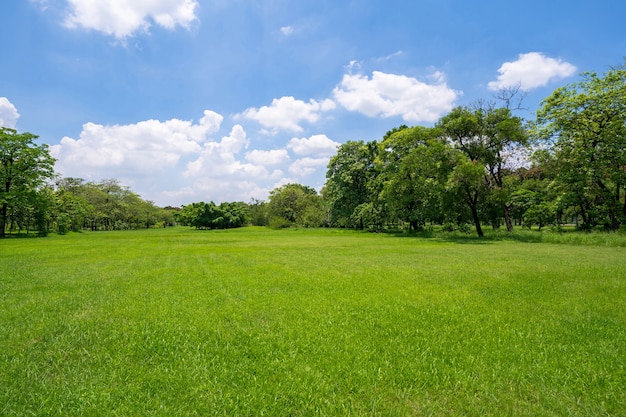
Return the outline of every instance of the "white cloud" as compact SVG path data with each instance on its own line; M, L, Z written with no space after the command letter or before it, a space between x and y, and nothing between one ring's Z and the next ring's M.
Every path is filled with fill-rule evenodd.
M310 175L316 171L321 168L325 168L328 164L330 157L316 158L304 157L306 158L299 159L295 161L290 165L289 170L292 173L301 177Z
M289 36L293 34L295 29L294 28L293 26L284 26L280 28L280 32L285 36Z
M323 135L317 135L307 139L293 139L284 147L271 150L249 149L251 142L243 127L237 124L232 127L229 133L216 140L210 136L219 131L223 116L211 111L205 111L203 117L196 122L173 119L165 121L149 120L133 124L108 126L94 123L85 123L78 139L65 137L56 145L50 147L52 156L58 159L56 169L62 176L80 177L93 182L114 177L145 198L161 206L187 204L196 201L249 201L253 198L265 199L277 183L302 182L301 176L310 176L327 165L332 149L336 150L337 144ZM291 162L290 151L300 155L316 155ZM284 178L288 170L293 178Z
M187 27L196 20L195 10L198 6L198 0L67 0L70 6L69 13L65 20L65 25L70 28L80 27L98 31L122 40L140 31L147 31L152 22L167 29L172 29L178 26Z
M64 137L59 144L50 147L51 153L58 160L57 169L62 175L95 178L107 178L118 172L124 178L129 176L144 177L163 173L175 166L182 156L199 152L208 135L217 131L223 119L221 115L211 111L206 111L198 124L177 119L173 119L163 122L156 120L142 121L136 124L107 126L93 123L84 124L79 139Z
M236 156L240 151L248 146L249 142L243 127L239 125L235 125L228 136L224 136L220 142L206 142L197 159L187 164L187 169L183 172L183 176L188 177L198 177L211 176L212 178L221 177L237 173L264 174L255 165L249 164L243 164L238 160Z
M341 84L334 89L334 97L342 106L351 111L357 111L370 117L390 117L401 116L405 121L414 122L433 122L452 109L456 100L461 93L448 87L442 73L433 73L434 83L428 84L411 77L374 71L371 78L361 74L344 74Z
M283 149L276 150L271 150L267 151L261 150L254 150L246 153L246 160L256 164L263 165L276 165L288 162L290 158L287 150Z
M268 170L265 165L283 163L288 161L280 150L274 151L262 151L254 150L246 153L245 158L247 163L241 160L240 154L250 143L242 126L235 125L228 136L223 137L220 142L207 142L196 159L188 163L182 176L192 182L192 186L180 191L187 193L186 197L194 201L206 201L218 197L218 201L247 201L253 198L265 198L271 189L268 184L281 177L283 173L280 169ZM260 160L262 156L273 158L273 160Z
M498 90L504 88L517 86L526 91L547 85L552 80L565 78L575 74L577 68L573 65L560 59L550 58L539 52L529 52L531 53L519 54L518 59L512 62L506 62L498 69L499 75L496 81L492 81L487 84L490 90Z
M17 121L20 116L17 110L13 104L5 97L0 97L0 127L15 128Z
M337 151L337 149L341 144L330 139L325 135L321 135L314 135L309 138L292 138L287 147L293 150L297 155L308 155L313 154L333 156Z
M254 108L250 108L235 117L241 117L259 122L263 126L268 129L267 133L274 134L281 130L296 132L300 132L304 129L299 125L303 122L313 123L319 120L322 112L333 110L336 105L332 100L328 99L319 102L315 100L311 99L308 103L303 101L294 99L294 97L288 96L273 100L271 106L264 106L258 109Z

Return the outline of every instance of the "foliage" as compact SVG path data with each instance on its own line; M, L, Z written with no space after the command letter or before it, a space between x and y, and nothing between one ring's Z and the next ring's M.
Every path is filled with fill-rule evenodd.
M219 206L212 202L207 203L203 202L197 202L183 207L177 215L177 219L180 224L194 227L197 229L224 229L241 227L247 225L249 217L249 212L248 205L242 202L228 203L221 203Z
M323 195L330 205L330 222L332 226L365 228L361 217L355 212L360 205L369 202L373 199L371 182L377 175L377 170L375 166L375 161L378 151L377 142L349 141L339 147L336 155L330 159L326 176L327 180Z
M19 133L13 129L0 127L0 238L5 236L6 228L13 228L16 222L19 227L26 226L27 230L32 225L43 234L47 233L47 219L48 201L43 188L47 180L53 177L54 159L50 156L47 145L38 145L34 142L37 136L30 133Z
M457 152L446 143L438 138L439 134L438 129L419 127L402 129L390 134L381 142L378 162L384 185L381 192L381 197L386 203L392 217L408 223L410 229L416 230L425 226L427 222L442 222L444 209L443 205L446 182L459 156Z
M318 227L325 226L326 216L322 199L315 189L299 184L287 184L270 191L268 206L269 224L272 227L280 228L292 226L301 227Z
M556 177L562 195L566 195L571 204L576 206L578 212L587 228L603 225L612 230L617 230L626 219L626 203L623 198L626 193L626 120L626 64L612 69L602 76L592 73L584 73L580 82L559 88L543 101L541 109L537 113L535 136L552 145L554 164L557 168Z
M509 202L509 196L512 190L507 187L506 175L508 171L507 164L517 148L526 146L528 142L528 135L521 119L513 115L510 109L505 107L498 108L491 104L486 105L479 103L474 108L462 107L455 108L447 115L441 118L437 125L441 129L444 136L448 139L473 162L484 166L486 173L484 180L490 195L485 194L484 201L476 203L491 204L489 212L496 213L495 217L504 217L507 230L512 232L511 208ZM494 224L493 214L489 217Z

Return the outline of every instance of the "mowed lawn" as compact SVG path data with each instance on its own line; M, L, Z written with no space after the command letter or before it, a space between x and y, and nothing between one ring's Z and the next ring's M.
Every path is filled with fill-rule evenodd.
M368 416L626 416L626 248L616 245L528 243L511 239L433 239L333 230L279 230L252 228L224 231L198 231L182 227L158 230L84 233L33 239L7 239L0 241L0 416Z

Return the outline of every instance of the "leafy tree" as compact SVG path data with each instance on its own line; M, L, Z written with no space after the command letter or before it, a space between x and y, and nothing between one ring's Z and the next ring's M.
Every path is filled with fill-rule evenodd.
M575 202L586 227L592 227L601 224L612 230L617 230L626 218L626 202L623 197L626 191L626 120L626 64L606 72L603 76L590 72L582 74L582 81L559 88L542 102L542 106L537 113L535 134L552 145L557 168L557 178L564 192L570 193L570 200Z
M198 229L223 229L240 227L244 226L248 223L249 215L248 206L243 202L222 203L218 206L212 201L208 203L202 202L197 202L183 207L177 214L177 219L181 224L194 227Z
M324 225L323 222L326 217L323 208L322 199L315 189L299 184L292 183L276 188L270 192L268 207L270 222L270 226L275 227L287 227L291 226L306 227L319 227Z
M251 224L254 226L264 226L268 225L267 203L261 200L257 199L252 199L252 201L248 204L248 208L250 219Z
M47 145L36 145L34 141L38 136L28 133L18 133L13 129L0 127L0 237L4 237L10 211L17 212L21 211L25 213L30 208L39 214L41 220L45 217L45 211L48 207L38 206L47 200L36 198L37 192L45 183L49 179L53 177L54 159L50 156ZM40 226L44 225L44 220L38 221Z
M485 167L475 161L472 161L467 158L463 158L454 168L449 178L447 185L447 191L458 197L468 206L478 236L483 238L484 234L482 228L480 218L480 211L485 202L488 191L487 185L484 180L485 174Z
M89 215L94 209L82 192L85 186L83 180L79 178L63 178L58 180L56 184L57 188L55 193L56 199L56 207L55 212L58 231L62 234L68 231L79 231L85 224Z
M451 146L437 138L438 134L436 129L421 127L415 127L396 131L389 135L381 142L379 157L381 174L384 183L381 196L386 202L392 216L409 223L411 229L416 230L424 226L427 221L439 221L443 220L442 209L443 196L448 177L456 162L457 152Z
M349 141L339 147L336 155L330 159L326 176L327 180L323 195L330 205L330 221L334 226L353 227L356 218L356 226L361 229L365 228L361 217L354 215L356 208L365 203L372 201L371 181L376 177L377 171L374 163L377 155L378 149L376 142Z
M529 228L533 225L538 225L539 230L546 225L555 224L555 209L553 205L547 202L540 202L530 206L524 213L524 224Z
M498 108L491 104L478 103L474 108L466 107L457 107L439 121L437 126L442 129L444 137L450 140L471 160L484 166L486 171L484 179L486 187L494 193L490 197L490 202L500 207L508 232L513 228L508 200L511 190L506 187L507 183L505 177L511 171L507 169L507 164L518 148L528 145L528 136L521 119L513 115L509 108Z

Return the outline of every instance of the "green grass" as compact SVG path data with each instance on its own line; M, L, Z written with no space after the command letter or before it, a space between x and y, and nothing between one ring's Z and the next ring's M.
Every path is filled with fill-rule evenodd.
M38 239L8 239L0 241L0 416L161 416L184 415L213 416L287 416L330 415L426 416L435 415L500 416L626 416L626 253L624 237L551 237L547 234L508 237L493 233L481 240L464 236L425 238L331 230L277 230L250 228L226 231L199 231L183 228L157 230L71 234Z

